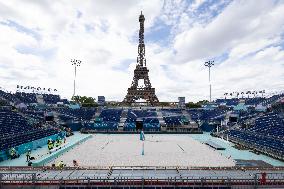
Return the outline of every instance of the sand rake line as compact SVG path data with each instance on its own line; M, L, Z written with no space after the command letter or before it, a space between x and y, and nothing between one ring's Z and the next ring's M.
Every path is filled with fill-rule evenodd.
M178 144L177 144L181 150L185 153L185 150Z

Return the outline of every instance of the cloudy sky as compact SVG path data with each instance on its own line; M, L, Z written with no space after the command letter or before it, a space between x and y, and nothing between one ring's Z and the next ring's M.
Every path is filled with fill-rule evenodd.
M284 86L284 1L264 0L245 0L241 1L191 0L186 1L138 0L58 0L54 1L42 0L0 0L0 86L8 90L16 91L16 84L56 88L62 97L71 98L73 90L74 69L69 61L74 58L82 60L83 64L78 70L77 87L77 94L96 97L100 95L106 96L107 100L122 100L126 94L127 89L131 83L136 62L139 24L138 19L141 9L145 16L145 36L147 65L150 70L150 79L160 101L174 101L179 96L185 96L187 101L193 101L208 98L208 70L203 63L208 60L215 60L215 65L212 69L212 92L214 98L222 97L225 92L256 90L265 90L269 92L282 91Z

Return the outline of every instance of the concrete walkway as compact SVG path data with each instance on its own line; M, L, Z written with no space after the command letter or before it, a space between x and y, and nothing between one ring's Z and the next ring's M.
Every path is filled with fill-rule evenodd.
M42 147L32 151L31 154L32 157L35 157L35 161L33 161L33 162L42 160L51 156L53 154L49 154L49 152L47 146L48 145L46 145ZM26 158L26 154L22 154L19 158L11 160L7 160L0 162L0 166L27 166ZM75 132L74 135L71 136L66 138L66 143L68 143L66 146L66 147L71 146L78 143L87 137L91 137L91 135L87 134L82 134L78 132ZM63 151L63 148L62 149Z

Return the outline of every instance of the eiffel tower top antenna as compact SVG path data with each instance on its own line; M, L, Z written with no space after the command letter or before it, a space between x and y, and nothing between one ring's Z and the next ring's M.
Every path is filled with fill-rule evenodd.
M140 27L139 32L139 36L138 53L137 62L137 66L143 67L145 65L146 67L145 51L144 34L144 24L145 18L141 10L141 13L139 17Z

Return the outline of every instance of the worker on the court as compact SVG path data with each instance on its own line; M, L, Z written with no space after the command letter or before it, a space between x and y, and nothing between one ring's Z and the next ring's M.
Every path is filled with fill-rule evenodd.
M31 156L31 150L29 148L26 155L26 162L30 162Z
M10 150L9 155L10 153L10 158L13 159L17 158L18 157L20 156L18 155L16 150L13 146Z
M57 167L61 168L65 167L65 165L62 160L57 164Z
M58 147L60 145L60 141L61 140L57 139L56 138L55 147Z
M48 141L48 150L52 150L53 148L53 142L50 138Z
M77 161L75 160L73 160L73 165L74 167L78 167L79 165Z

